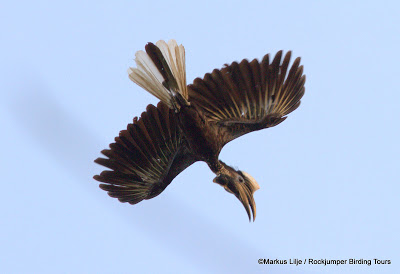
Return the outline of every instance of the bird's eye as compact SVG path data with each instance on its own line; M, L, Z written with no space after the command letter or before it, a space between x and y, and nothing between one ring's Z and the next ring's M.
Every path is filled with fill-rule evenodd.
M239 180L239 182L242 183L245 181L243 179L240 175Z

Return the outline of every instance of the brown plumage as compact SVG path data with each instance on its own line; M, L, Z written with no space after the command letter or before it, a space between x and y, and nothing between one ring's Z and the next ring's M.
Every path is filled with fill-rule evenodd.
M161 100L157 106L149 105L139 118L134 118L133 122L115 138L115 143L110 144L110 148L101 152L108 158L99 158L94 161L110 169L93 178L101 182L100 187L122 202L137 203L145 199L150 199L160 194L178 174L196 161L205 161L216 175L214 182L219 184L239 199L245 208L250 220L252 212L254 221L256 214L256 208L253 194L259 187L254 178L246 172L236 170L219 160L219 153L225 144L247 133L277 125L286 119L287 115L298 107L305 90L304 85L306 79L298 57L289 69L291 51L282 58L282 51L279 51L271 62L268 53L260 62L256 59L250 62L244 60L239 63L235 62L211 73L207 73L202 79L196 78L192 85L186 86L184 46L178 46L174 40L170 40L167 45L164 41L146 45L146 53L140 50L136 55L137 68L129 68L129 78Z

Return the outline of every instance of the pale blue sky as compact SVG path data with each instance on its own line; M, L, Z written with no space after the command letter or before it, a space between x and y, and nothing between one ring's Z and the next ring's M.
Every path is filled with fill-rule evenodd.
M324 271L332 273L400 273L399 201L400 105L399 77L400 9L395 0L378 4L373 1L225 1L71 1L60 3L56 1L7 1L0 10L0 72L1 90L0 111L2 155L1 160L0 273L318 273ZM204 163L196 163L184 172L157 198L132 206L120 203L99 189L92 177L103 169L92 162L121 130L150 103L156 104L158 100L128 80L126 69L134 64L134 52L144 49L146 42L173 38L186 47L187 82L235 60L261 58L264 54L292 50L294 56L301 56L307 77L306 92L301 105L285 122L274 128L246 135L227 145L220 156L224 161L249 173L256 178L262 188L255 193L257 220L249 224L245 210L237 199L212 182L214 175ZM390 259L392 265L298 266L258 265L258 258L282 259L305 258L324 259Z

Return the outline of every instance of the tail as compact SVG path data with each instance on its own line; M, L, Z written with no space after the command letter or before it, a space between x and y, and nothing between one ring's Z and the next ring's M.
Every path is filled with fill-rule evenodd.
M145 47L146 52L141 51L136 52L135 57L136 55L135 61L137 65L137 68L130 67L128 71L130 79L137 84L162 101L170 108L178 112L182 105L189 105L188 98L188 93L186 84L185 51L182 45L178 46L176 41L172 39L167 43L162 40L158 41L155 46L153 43L148 43Z

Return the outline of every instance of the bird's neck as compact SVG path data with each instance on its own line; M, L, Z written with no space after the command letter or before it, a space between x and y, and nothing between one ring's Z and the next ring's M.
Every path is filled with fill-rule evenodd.
M210 168L216 175L223 174L227 172L226 164L223 162L217 159L214 161L209 161L207 162Z

